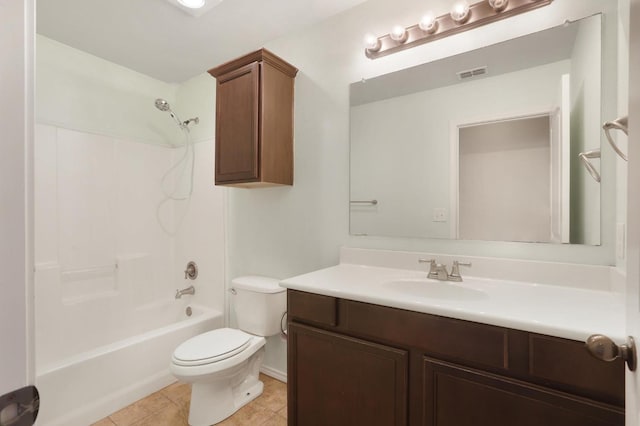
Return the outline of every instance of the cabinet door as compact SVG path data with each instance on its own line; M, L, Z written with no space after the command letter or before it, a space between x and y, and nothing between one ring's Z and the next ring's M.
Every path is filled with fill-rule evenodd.
M215 177L216 183L223 182L245 182L259 179L259 103L260 63L254 62L223 75L217 79L216 106L216 148Z
M289 324L289 373L288 380L289 402L289 425L308 426L352 426L356 425L379 426L407 425L407 393L408 355L406 351L295 324Z
M425 357L423 375L424 393L423 416L424 424L430 426L602 426L624 425L624 411L619 408L511 379L431 359Z

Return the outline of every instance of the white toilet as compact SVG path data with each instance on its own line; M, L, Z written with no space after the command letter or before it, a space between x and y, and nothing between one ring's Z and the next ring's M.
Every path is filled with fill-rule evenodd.
M280 333L280 320L286 309L286 290L279 286L277 279L255 276L244 276L232 280L232 304L235 310L239 329L223 328L210 331L191 338L176 348L173 354L171 365L171 371L180 381L192 383L189 422L190 426L208 426L222 421L262 393L263 384L259 379L259 370L263 360L265 337Z

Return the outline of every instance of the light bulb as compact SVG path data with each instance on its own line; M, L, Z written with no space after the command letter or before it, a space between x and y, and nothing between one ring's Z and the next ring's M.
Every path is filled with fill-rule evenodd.
M402 43L406 41L408 36L407 32L405 28L399 25L397 25L392 28L392 30L389 35L392 40Z
M457 23L457 24L461 24L467 21L470 15L470 10L468 2L464 0L462 0L455 3L451 11L450 15L453 21Z
M188 8L194 9L198 9L204 6L206 2L205 0L177 0L180 4Z
M432 34L437 30L438 26L438 22L435 16L432 12L427 12L421 19L418 25L421 30L427 33Z
M489 5L495 10L493 11L499 12L505 9L508 5L508 0L488 0Z
M379 39L375 35L371 33L367 33L364 38L364 43L365 49L371 52L375 52L379 51L381 47L381 43Z

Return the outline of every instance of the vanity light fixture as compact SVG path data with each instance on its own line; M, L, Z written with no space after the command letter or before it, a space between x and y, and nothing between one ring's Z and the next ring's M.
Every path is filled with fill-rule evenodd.
M455 3L451 13L435 17L433 13L428 13L423 16L418 24L405 28L401 26L394 27L391 33L379 37L369 34L365 39L365 54L369 59L374 59L432 41L475 28L551 4L554 0L482 0L470 5L466 0L460 0Z
M436 17L433 12L429 11L423 16L418 24L419 28L424 32L428 34L432 34L436 32L438 28L438 22Z
M406 28L399 25L395 25L390 33L390 38L396 42L401 43L403 43L407 41L408 35Z
M509 0L488 0L488 1L490 5L496 12L500 12L502 11L508 6Z
M469 3L465 0L461 0L456 2L453 7L450 13L451 18L456 24L460 25L465 23L470 17L471 13Z
M369 52L375 52L379 51L381 47L381 43L379 39L374 34L370 33L369 33L365 35L364 39L364 43L365 49Z

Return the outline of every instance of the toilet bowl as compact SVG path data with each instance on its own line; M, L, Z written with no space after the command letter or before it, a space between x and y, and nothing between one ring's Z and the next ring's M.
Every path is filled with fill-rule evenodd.
M180 345L174 351L170 368L173 375L181 381L192 385L189 419L189 426L207 426L220 422L260 395L263 390L263 384L259 379L259 372L264 356L265 337L279 333L279 321L286 308L286 290L278 286L278 280L272 278L249 276L232 280L233 288L232 293L239 329L223 328L209 331L191 338Z

